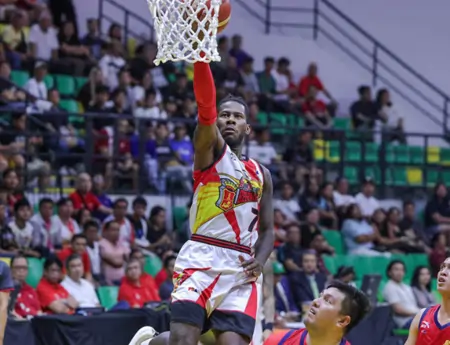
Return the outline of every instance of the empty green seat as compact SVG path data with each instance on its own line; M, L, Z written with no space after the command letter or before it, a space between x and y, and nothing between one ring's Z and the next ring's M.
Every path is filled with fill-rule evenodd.
M406 168L404 167L393 167L395 168L387 169L391 171L391 180L389 184L396 186L406 186L408 185L407 181L407 177Z
M28 266L28 274L26 278L26 283L35 288L38 284L43 274L43 263L41 259L35 258L27 258Z
M384 151L381 151L381 155L382 154L385 161L389 163L394 163L395 161L395 156L394 149L393 145L386 145L388 146L384 146Z
M366 142L363 146L362 151L363 159L365 162L369 162L373 163L378 162L379 155L378 154L379 146L377 145L379 144Z
M440 153L440 163L443 165L450 165L450 149L448 148L441 148Z
M351 162L360 162L361 160L361 144L358 142L346 142L345 145L345 157L346 161Z
M371 178L375 183L379 183L381 179L380 176L380 170L378 166L369 166L371 167L366 167L364 171L364 177L367 178Z
M115 286L102 286L97 289L98 296L101 304L105 308L109 309L114 306L117 302L118 298L119 287Z
M358 170L356 167L352 166L345 166L344 169L344 176L348 181L351 184L358 184L359 182Z
M282 135L286 134L288 129L287 126L287 115L282 113L270 113L269 116L270 129L271 133L275 134L276 135Z
M429 187L433 187L440 178L439 176L440 176L439 170L435 169L427 169L426 172L426 185Z
M24 71L11 71L11 81L20 87L23 87L27 82L30 78L29 73Z
M47 88L47 90L53 89L54 87L54 79L52 75L46 75L44 79L44 82Z
M186 207L174 207L172 210L175 229L180 229L187 218L187 216L188 216Z
M446 184L450 182L450 171L443 170L442 173L442 181ZM437 179L433 185L434 186L438 181Z
M329 161L333 163L338 163L340 160L341 155L340 148L340 143L337 141L330 141L328 144L328 151L326 156L326 160Z
M88 78L84 77L74 77L75 82L76 94L78 94L82 87L88 82Z
M335 118L333 123L333 127L338 130L345 130L343 131L351 130L351 123L349 118Z
M421 164L425 163L425 151L423 147L419 146L410 146L409 149L410 162L413 164Z
M263 126L267 126L268 122L268 114L265 112L259 112L256 117L258 124L262 125Z
M336 264L333 256L325 255L323 255L322 258L324 262L325 266L331 274L335 274L337 270Z
M145 261L144 267L144 271L154 277L162 268L162 263L160 259L156 255L154 256L146 256Z
M70 113L78 113L78 105L76 101L69 99L67 100L61 100L60 103L60 107Z
M324 236L327 241L335 250L336 254L345 254L345 252L342 240L341 234L339 231L329 230L323 230L322 232Z
M64 75L55 75L56 86L61 95L66 96L74 96L75 92L75 82L73 77Z
M408 164L410 161L409 150L409 146L405 145L397 145L399 146L394 146L395 162L404 164Z

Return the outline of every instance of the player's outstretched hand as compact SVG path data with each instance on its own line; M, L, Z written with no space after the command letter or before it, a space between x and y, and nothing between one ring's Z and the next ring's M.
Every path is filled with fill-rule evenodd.
M249 260L245 260L243 256L239 254L239 259L242 267L244 268L244 272L249 276L258 277L261 275L263 267L262 266L255 258L250 258Z

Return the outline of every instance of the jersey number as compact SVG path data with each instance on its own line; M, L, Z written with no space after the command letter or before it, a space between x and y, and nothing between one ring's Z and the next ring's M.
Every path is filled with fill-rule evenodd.
M249 226L248 231L251 232L253 231L255 226L258 221L259 213L258 209L254 208L252 208L252 214L256 215L255 216L251 222Z

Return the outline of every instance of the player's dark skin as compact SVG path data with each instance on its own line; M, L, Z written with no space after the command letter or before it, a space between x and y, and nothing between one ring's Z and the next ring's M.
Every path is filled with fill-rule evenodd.
M228 101L221 105L216 123L209 126L199 124L194 135L194 148L195 152L194 165L195 170L207 168L219 158L225 144L229 145L232 150L237 156L241 157L245 136L250 133L250 127L247 122L245 106L235 101ZM262 273L262 269L272 251L274 242L273 225L273 208L272 201L273 187L270 172L263 166L264 186L260 204L259 237L255 245L255 257L246 261L242 259L241 264L246 273L256 278ZM197 345L201 334L203 330L196 326L182 323L172 322L170 328L170 334L166 332L153 339L150 345ZM216 337L216 345L248 345L251 340L244 336L233 332L220 332L213 330Z

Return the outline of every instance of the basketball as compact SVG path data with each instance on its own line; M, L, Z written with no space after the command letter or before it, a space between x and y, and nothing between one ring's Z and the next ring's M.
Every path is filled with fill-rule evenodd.
M217 33L220 33L225 29L229 22L231 15L231 7L230 0L222 0L222 3L220 7L218 18L218 24ZM202 10L198 12L197 16L200 22L201 21L202 21L205 14L204 14L203 10ZM207 8L210 8L211 4L211 0L207 0L205 4ZM193 23L193 27L195 32L197 31L197 23ZM206 24L205 26L206 28L210 25Z

